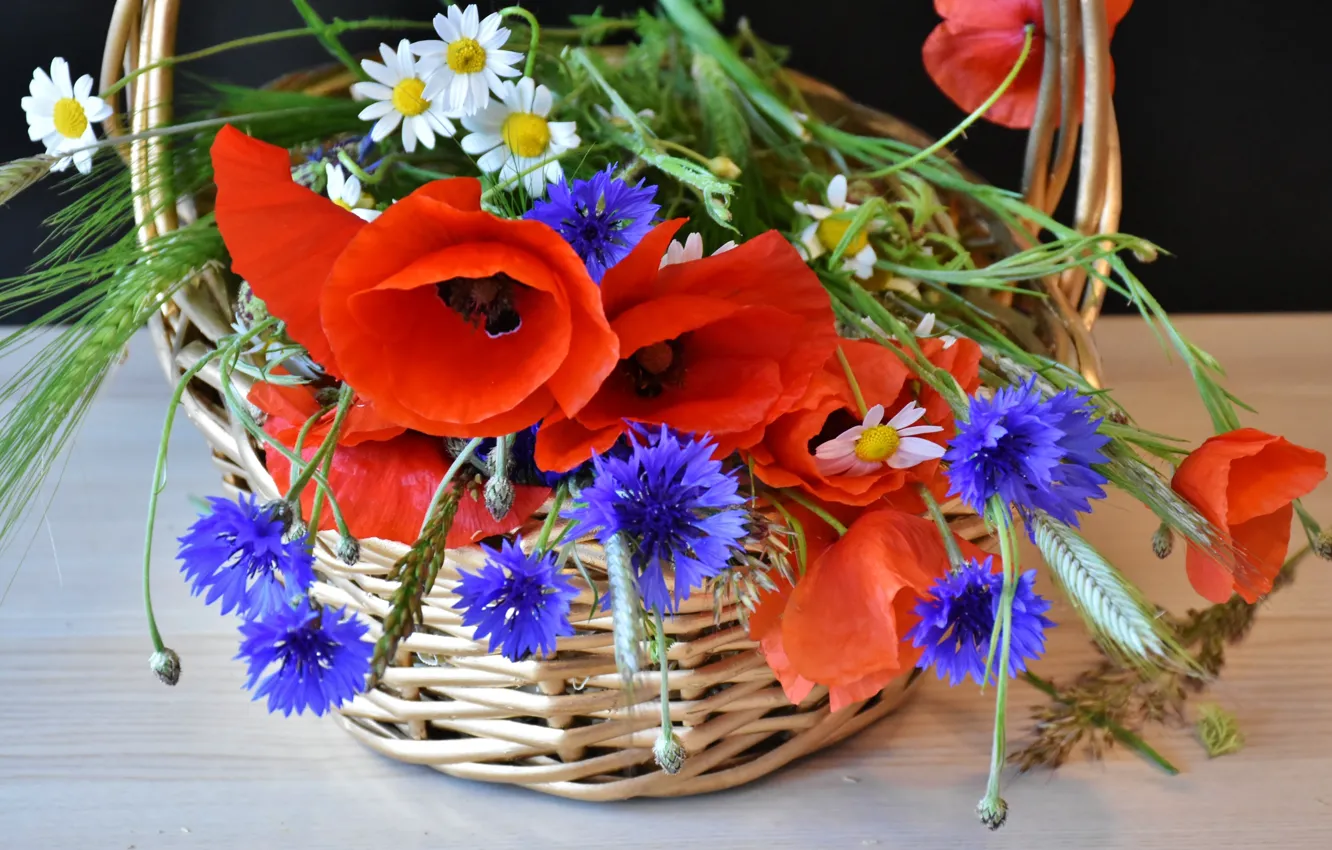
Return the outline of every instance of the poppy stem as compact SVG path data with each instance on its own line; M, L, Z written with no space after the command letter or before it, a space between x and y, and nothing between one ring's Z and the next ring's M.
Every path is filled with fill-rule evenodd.
M519 6L510 6L499 11L500 17L517 16L524 18L530 29L530 37L529 48L524 68L524 76L529 78L533 76L540 37L540 24L533 13Z
M354 392L349 384L344 383L340 389L334 418L324 442L316 456L312 458L308 470L310 477L320 471L318 467L323 465L323 477L327 478L343 424L354 401ZM309 522L312 535L317 536L323 503L320 496L324 489L316 483L316 495L313 502ZM330 504L334 513L339 532L344 536L348 536L347 528L336 503L330 497Z
M968 128L982 117L1007 91L1014 82L1028 59L1034 39L1034 24L1028 24L1025 28L1023 46L1013 67L997 89L974 111L948 133L933 144L906 159L878 171L870 172L864 176L871 178L882 178L910 168L930 157L950 144L965 132Z
M858 382L855 376L848 359L844 352L843 347L839 344L836 350L836 355L851 389L860 415L862 419L868 414L868 408Z
M561 482L557 487L551 506L540 531L535 548L535 552L544 552L547 547L549 538L555 522L560 517L560 510L567 496L568 488L567 482Z
M964 560L960 547L947 522L935 498L926 486L918 483L917 488L931 518L936 524L943 540L948 556L951 568L955 570L961 566Z
M805 508L824 521L841 535L846 535L848 528L825 510L806 498L797 491L789 488L778 488L777 492Z
M479 446L483 438L478 437L470 440L459 453L444 475L433 496L423 519L421 534L424 534L430 523L431 518L439 507L450 484L457 473L468 461Z
M350 385L344 383L339 392L336 414L328 432L318 450L302 468L296 478L290 481L286 497L299 512L299 498L305 487L319 470L320 463L334 451L341 427L354 399L354 393ZM297 457L301 456L301 448L296 448Z

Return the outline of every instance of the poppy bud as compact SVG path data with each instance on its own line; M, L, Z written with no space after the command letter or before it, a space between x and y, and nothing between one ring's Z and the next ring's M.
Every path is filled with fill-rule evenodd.
M348 536L344 536L340 538L335 551L336 556L345 564L349 566L355 565L359 561L360 551L360 546L358 541L354 537Z
M323 387L316 391L315 396L316 403L323 407L329 407L337 404L338 399L340 392L337 387Z
M289 542L301 539L309 534L309 528L307 524L297 517L294 516L283 535L283 542Z
M664 735L660 736L653 745L653 752L654 758L659 767L667 774L674 775L680 771L687 757L687 753L684 744L676 734L672 733L668 737Z
M1165 559L1169 557L1173 549L1173 531L1166 525L1162 523L1155 532L1152 538L1152 548L1155 555L1160 559Z
M1313 552L1319 557L1325 560L1332 560L1332 531L1323 530L1315 539L1313 545Z
M162 682L170 687L178 683L181 672L180 658L177 653L169 648L164 648L159 651L155 651L150 657L150 667Z
M235 310L235 317L242 327L248 329L270 317L268 309L264 301L256 296L248 282L242 281L238 292Z
M498 473L487 480L484 491L485 506L492 517L497 521L504 519L512 508L515 496L514 487L507 477Z
M988 797L981 800L977 807L977 812L982 823L992 831L997 830L1005 824L1008 807L1004 799L996 796L992 799Z

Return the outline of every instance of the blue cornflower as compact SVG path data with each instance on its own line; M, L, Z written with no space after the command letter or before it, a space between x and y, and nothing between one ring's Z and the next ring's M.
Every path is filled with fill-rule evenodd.
M1097 432L1101 419L1094 419L1085 399L1069 389L1045 400L1032 378L1021 386L1001 388L990 400L972 397L968 421L960 424L944 458L949 463L950 495L961 494L963 501L980 513L989 499L996 495L1016 507L1025 520L1037 509L1068 525L1078 526L1078 512L1090 511L1089 498L1104 498L1105 477L1090 467L1109 460L1100 450L1110 439Z
M640 593L646 607L673 613L692 591L724 568L746 533L746 512L728 509L745 501L738 491L736 471L724 472L720 461L711 458L716 446L709 435L699 439L681 438L662 425L659 433L634 432L626 451L593 458L595 482L580 493L587 505L571 512L568 517L583 524L586 531L599 533L603 540L622 532L633 548L633 562L639 578ZM674 593L668 592L664 572L667 567L674 568Z
M459 598L454 607L463 611L463 625L476 627L476 637L488 637L491 652L498 651L511 660L516 661L531 653L554 651L557 636L574 634L568 618L570 602L578 593L570 581L559 572L554 551L524 555L520 542L504 540L499 551L483 544L487 557L487 563L475 574L463 572L456 589Z
M606 270L624 258L651 229L653 219L661 207L653 202L658 187L640 181L633 185L611 176L615 166L609 166L588 180L574 180L571 188L561 181L550 184L549 200L538 200L524 217L544 223L559 233L583 260L592 279L600 282Z
M933 666L940 680L947 677L951 686L956 686L969 675L977 684L982 684L995 621L999 611L1003 581L1002 573L992 573L992 556L981 563L970 559L958 569L936 580L931 590L931 598L919 599L913 611L923 619L906 634L915 647L925 647L917 666L923 669ZM1044 629L1056 625L1043 615L1052 604L1034 592L1035 569L1019 575L1013 602L1009 665L1009 676L1024 672L1028 661L1040 657L1045 649ZM1000 664L996 653L995 666Z
M591 462L587 462L567 472L549 472L541 469L536 465L535 456L536 435L539 425L535 425L515 433L510 450L510 478L514 483L538 486L554 487L563 481L581 473ZM479 445L474 454L481 461L487 461L495 443L495 439L487 438Z
M284 523L268 509L259 505L252 494L242 494L238 503L219 497L210 497L211 513L202 514L180 540L179 557L182 572L191 583L194 596L207 591L205 600L209 605L220 598L222 614L234 611L245 617L259 617L289 606L291 600L303 597L314 581L313 556L306 537L284 542Z
M317 715L349 701L364 688L371 666L374 645L366 639L368 628L344 609L313 609L302 603L297 607L285 606L260 619L252 619L240 625L242 640L237 658L246 660L248 668L247 689L253 689L265 672L277 665L263 680L253 699L266 697L269 712L301 713L307 708Z

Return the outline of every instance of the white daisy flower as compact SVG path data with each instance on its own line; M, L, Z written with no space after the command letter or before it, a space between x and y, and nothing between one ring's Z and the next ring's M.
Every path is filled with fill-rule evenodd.
M835 249L840 243L850 226L850 216L860 205L847 203L847 181L845 176L838 174L830 181L827 191L827 206L796 201L793 205L796 211L815 219L800 233L800 242L808 259L812 260ZM852 272L859 279L867 279L873 274L873 267L877 257L868 239L868 227L859 231L852 239L844 256L843 268Z
M436 134L452 137L457 130L448 113L442 100L429 100L425 96L427 74L412 57L410 41L402 39L396 52L386 44L379 45L383 64L368 59L362 60L362 67L375 81L354 83L350 89L354 97L375 100L358 115L363 120L376 120L370 135L375 142L382 141L402 124L402 138L405 151L414 153L418 141L433 150Z
M580 144L575 122L552 122L547 119L553 105L553 97L546 85L537 86L531 78L524 77L516 83L503 81L499 101L492 101L477 114L462 119L463 126L472 132L461 141L464 152L480 156L477 165L485 173L498 173L501 182L510 181L519 176L530 197L538 198L544 195L546 183L562 181L565 177L557 157Z
M936 318L935 314L931 312L926 314L914 329L913 333L918 338L925 338L933 335ZM945 333L940 338L943 343L943 347L945 350L949 348L957 342L957 337L953 335Z
M437 13L432 22L441 39L415 42L411 46L412 52L421 57L420 68L430 74L424 96L429 99L442 99L449 111L461 115L472 115L488 103L488 91L502 94L503 77L519 76L520 71L512 67L523 58L521 53L501 49L509 38L510 30L501 26L501 15L494 12L479 22L477 6L469 5L462 11L455 5L448 8L447 15Z
M855 476L873 474L885 465L895 469L906 469L925 461L942 457L946 447L914 435L943 431L942 427L931 425L913 425L926 414L913 400L883 425L884 406L877 404L868 410L862 424L848 429L836 437L819 445L815 451L815 462L819 473L825 476L840 475Z
M381 211L361 205L365 203L373 204L373 199L367 194L363 195L361 180L354 175L347 176L341 166L331 163L325 163L327 182L327 196L339 206L351 212L367 222L375 220L381 215Z
M665 253L658 268L664 268L669 265L678 264L701 259L703 255L703 242L701 234L696 232L689 234L683 245L677 240L672 240ZM719 247L713 252L712 257L725 252L736 247L736 242L728 241Z
M72 85L68 65L65 59L57 57L52 60L50 75L41 68L35 69L30 86L31 96L22 98L21 104L26 114L30 139L44 142L47 154L60 155L77 151L61 158L51 166L53 171L64 171L72 162L80 173L87 174L91 171L93 150L83 149L97 141L92 125L110 117L113 108L102 99L92 95L93 77L84 74Z

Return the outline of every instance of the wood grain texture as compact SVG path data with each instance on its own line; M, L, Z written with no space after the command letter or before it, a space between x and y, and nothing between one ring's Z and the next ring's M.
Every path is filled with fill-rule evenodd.
M195 498L218 491L217 476L199 435L183 419L177 429L156 544L156 600L163 634L183 658L184 676L176 689L163 688L147 669L148 643L138 600L137 561L153 453L168 391L143 336L91 411L45 521L34 520L0 560L0 736L0 848L342 848L678 846L683 839L740 847L943 847L1176 848L1325 847L1332 813L1332 565L1309 560L1294 587L1268 602L1252 639L1236 653L1212 696L1237 714L1249 744L1239 755L1208 761L1186 731L1152 732L1152 741L1185 772L1171 779L1122 752L1099 764L1078 759L1057 773L1008 779L1009 825L993 836L977 825L971 810L984 789L991 702L971 688L950 689L930 680L902 711L857 736L748 787L702 798L594 805L571 803L519 789L464 782L375 756L326 719L270 717L242 691L234 624L189 596L173 567L174 540L193 519ZM1332 451L1332 316L1185 319L1180 327L1229 366L1232 389L1262 412L1246 421L1323 451ZM1198 439L1208 426L1181 367L1168 362L1145 327L1135 320L1109 318L1096 327L1110 384L1145 426ZM1199 603L1184 578L1182 553L1160 563L1149 553L1153 519L1128 499L1113 495L1087 522L1088 537L1143 585L1150 596L1178 611ZM1057 602L1049 656L1036 670L1054 678L1077 671L1093 658L1084 633L1064 602ZM1009 736L1019 746L1028 730L1025 711L1040 695L1017 685ZM1306 502L1318 517L1332 518L1332 487L1325 487Z

